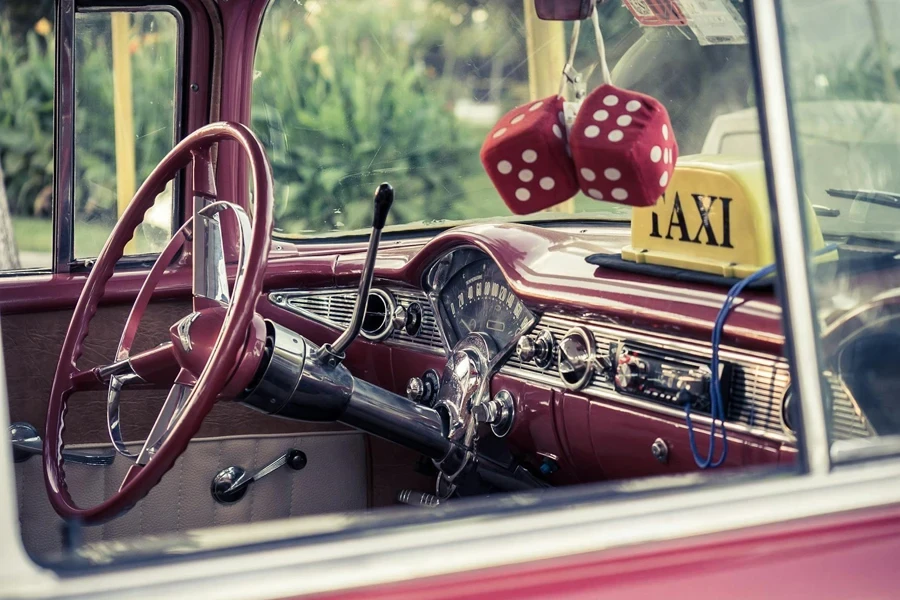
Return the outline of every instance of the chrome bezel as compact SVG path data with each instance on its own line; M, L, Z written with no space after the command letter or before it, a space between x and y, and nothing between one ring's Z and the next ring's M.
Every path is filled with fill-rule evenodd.
M365 308L363 312L363 322L364 324L369 310L369 301L373 295L379 297L385 304L385 319L382 325L374 332L369 332L361 327L360 332L361 336L370 341L379 342L389 337L394 330L393 317L394 312L397 306L396 302L390 293L380 288L372 288L367 299Z
M582 389L592 378L594 373L596 362L596 350L594 337L591 331L582 326L576 326L569 330L563 337L557 345L557 373L560 380L566 388L573 391ZM563 350L565 340L572 336L577 336L583 341L588 350L588 354L585 367L585 372L577 381L571 382L566 379L561 370ZM571 360L567 355L567 360Z

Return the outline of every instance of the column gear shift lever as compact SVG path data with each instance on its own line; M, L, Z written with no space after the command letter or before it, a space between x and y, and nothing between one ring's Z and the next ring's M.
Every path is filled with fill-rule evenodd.
M333 344L326 344L320 348L317 357L318 361L334 366L344 360L346 349L359 334L362 324L372 282L378 246L380 242L381 234L394 199L394 191L391 185L387 183L383 183L377 188L374 199L374 210L372 231L370 237L366 258L362 271L356 302L349 326L338 338Z

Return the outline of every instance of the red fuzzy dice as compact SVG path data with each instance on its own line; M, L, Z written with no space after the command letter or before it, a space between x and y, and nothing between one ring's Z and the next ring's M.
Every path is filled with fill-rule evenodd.
M678 149L666 109L655 98L606 84L597 88L585 98L570 132L569 141L581 190L591 198L635 206L653 206L663 194L671 178L678 155Z
M480 154L482 164L502 198L513 213L528 214L544 209L569 199L577 193L579 186L567 146L562 97L554 96L515 108L505 115L488 135Z

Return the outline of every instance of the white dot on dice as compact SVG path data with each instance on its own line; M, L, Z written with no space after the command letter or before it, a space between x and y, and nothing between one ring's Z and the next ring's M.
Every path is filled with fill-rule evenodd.
M554 134L557 138L562 139L562 132L558 124L553 124L553 125L552 129Z
M600 128L595 125L591 125L586 127L584 133L586 137L591 138L596 138L600 132Z
M493 134L493 138L495 139L500 137L506 133L507 129L505 127L498 130Z
M603 99L603 103L607 106L614 106L618 103L619 99L614 95L608 95Z
M522 121L526 117L523 117L525 116L520 114L511 120L511 124L515 125Z
M591 169L587 168L582 168L580 171L582 178L588 181L594 181L596 178L596 174Z
M539 101L532 105L529 109L531 111L535 111L537 110L543 105L543 101Z
M662 126L662 134L665 140L668 140L669 134L668 130L668 126L664 123Z
M602 109L597 111L593 114L593 118L598 121L605 121L609 116L608 111Z
M619 170L612 168L608 168L604 170L604 175L608 180L612 181L616 181L621 178L621 174Z
M628 193L625 189L621 188L614 188L611 193L613 198L617 200L624 200L628 198Z
M632 117L629 115L623 115L619 117L616 122L619 126L626 127L632 123Z
M538 156L536 151L529 149L522 152L522 159L527 163L534 163L537 159Z
M526 201L530 199L531 194L527 189L523 188L518 188L515 193L517 199L521 201Z
M509 174L512 170L512 165L509 161L503 160L498 163L497 167L498 171L502 174Z
M524 169L519 172L518 176L520 180L527 183L533 180L534 175L532 171L528 169Z
M661 176L659 181L660 185L660 186L664 187L668 184L669 175L668 171L664 171Z
M654 146L651 150L650 154L651 162L658 163L662 156L662 149L658 146Z
M551 177L545 177L540 180L539 184L542 189L547 190L552 190L555 186L555 182Z
M638 110L641 106L641 105L640 101L636 100L630 100L626 105L626 110L629 112L634 112Z
M558 117L560 124L565 125L565 118L563 110L558 113Z
M623 132L620 130L614 130L609 133L608 137L609 141L614 142L618 142L622 140L624 136Z
M668 148L664 150L664 156L663 160L664 164L669 164L671 159L670 148L669 150Z
M601 200L603 199L603 195L599 190L591 188L588 191L589 196L596 199Z

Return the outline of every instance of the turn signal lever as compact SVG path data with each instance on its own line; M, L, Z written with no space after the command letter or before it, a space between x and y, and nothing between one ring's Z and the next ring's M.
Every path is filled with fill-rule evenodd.
M394 199L394 191L391 185L383 182L376 191L374 201L373 229L370 238L365 262L362 270L357 299L349 326L338 338L333 344L325 344L319 351L317 357L319 361L333 366L343 361L345 350L359 334L362 324L373 278L378 246L380 242L381 234Z

